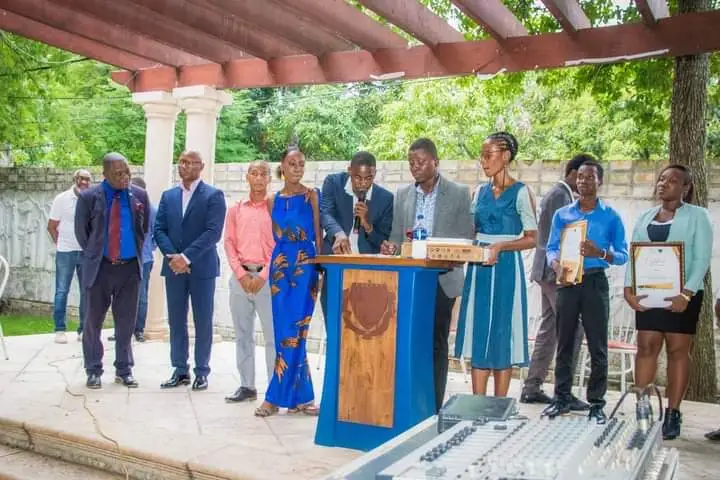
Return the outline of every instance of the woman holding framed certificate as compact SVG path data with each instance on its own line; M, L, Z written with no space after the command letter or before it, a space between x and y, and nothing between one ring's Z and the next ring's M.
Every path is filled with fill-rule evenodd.
M490 135L483 144L480 163L490 182L480 186L474 196L472 207L477 242L488 249L487 259L484 264L469 264L465 280L455 346L455 355L459 358L471 357L473 394L485 395L489 376L494 375L494 396L507 396L513 366L526 366L528 362L527 292L523 262L520 251L536 247L537 227L534 201L527 186L511 177L508 172L508 164L515 158L518 148L517 140L510 133L500 132Z
M668 360L667 373L668 383L667 387L668 405L663 426L663 435L668 441L680 435L681 417L679 407L686 390L689 376L689 353L699 318L703 295L704 278L710 266L713 238L711 221L707 209L687 203L692 197L693 188L690 170L681 165L670 165L661 170L656 186L656 195L663 203L641 214L635 225L632 238L630 267L626 271L624 295L627 302L636 312L637 344L635 385L643 387L654 381L657 368L657 358L665 342Z

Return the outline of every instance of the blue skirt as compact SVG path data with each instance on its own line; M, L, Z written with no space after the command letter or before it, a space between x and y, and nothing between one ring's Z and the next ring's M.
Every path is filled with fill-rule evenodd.
M471 358L472 368L501 370L517 366L528 366L528 331L527 292L523 261L520 252L500 252L496 265L469 264L466 276L457 329L455 348L455 357L460 358Z

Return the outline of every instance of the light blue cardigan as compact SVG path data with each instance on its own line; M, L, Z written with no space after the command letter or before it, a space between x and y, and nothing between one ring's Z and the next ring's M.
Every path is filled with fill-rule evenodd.
M685 203L677 209L670 230L667 240L669 242L684 242L685 260L685 289L695 292L703 289L704 278L710 266L713 244L713 232L710 217L707 209L690 204ZM635 224L632 236L632 242L649 242L647 228L662 206L656 206L642 213ZM625 279L625 286L632 286L632 262L628 262Z

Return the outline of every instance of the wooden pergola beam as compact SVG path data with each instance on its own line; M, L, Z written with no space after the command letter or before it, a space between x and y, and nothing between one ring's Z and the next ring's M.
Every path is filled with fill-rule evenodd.
M244 52L203 32L194 29L171 19L166 18L150 10L126 3L112 0L52 0L78 12L87 14L106 22L113 23L145 36L153 38L169 46L203 58L211 62L220 64L245 56Z
M528 35L528 31L512 12L499 0L451 0L461 11L475 22L483 27L492 37L501 42L508 38L519 37Z
M6 9L25 17L80 37L85 37L98 43L129 52L140 57L152 60L157 63L170 66L194 65L208 62L206 60L169 47L153 40L139 35L111 24L63 7L46 0L4 0L3 5Z
M281 37L271 35L266 32L255 27L239 21L236 17L221 14L216 9L195 5L185 0L175 0L171 2L164 0L130 0L139 6L147 8L158 14L189 26L231 44L253 56L265 59L296 54L309 53L296 45L292 44Z
M582 29L591 28L591 23L577 0L542 0L543 3L550 12L558 21L566 32L572 33Z
M297 9L314 21L322 24L334 32L362 49L370 51L387 48L402 48L407 46L407 41L387 27L374 20L349 4L344 0L275 0L288 8Z
M439 44L446 43L460 42L464 40L463 35L452 27L443 19L415 0L358 0L362 5L371 10L427 45L433 47Z
M513 72L562 67L590 63L614 63L630 59L666 56L682 56L720 50L720 35L716 34L720 19L720 10L676 15L661 21L652 29L641 23L637 23L581 30L572 38L564 32L506 39L502 46L494 39L438 45L434 48L419 46L408 49L389 49L377 52L337 52L328 54L321 59L308 55L279 58L268 62L253 58L235 60L221 67L212 65L190 66L181 69L176 76L168 69L147 70L138 73L130 85L133 91L170 90L175 87L203 84L224 88L273 87L291 85L371 81L375 76L393 72L404 72L404 79L438 77L473 74L492 74L502 71ZM128 72L114 72L113 79L120 83L128 82L132 74Z
M293 43L303 48L306 52L321 56L327 52L349 50L354 48L352 44L341 38L325 30L319 25L291 12L270 0L257 1L253 0L195 0L199 4L210 5L227 15L229 14L255 25L272 34L281 36Z
M156 62L127 52L122 50L107 46L44 24L0 8L0 29L10 32L66 50L85 57L92 58L104 63L129 70L136 71L154 66ZM128 80L133 77L130 73Z
M670 16L667 0L636 0L637 8L645 23L649 25L655 24L658 20L666 18Z

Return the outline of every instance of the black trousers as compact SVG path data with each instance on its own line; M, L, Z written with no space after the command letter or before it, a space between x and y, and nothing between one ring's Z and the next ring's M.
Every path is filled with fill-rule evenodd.
M443 403L446 387L448 372L448 356L449 352L448 341L452 312L456 299L448 297L440 285L438 284L436 292L436 300L435 313L433 363L434 369L434 380L436 399L436 413L438 412Z
M112 307L115 329L115 363L116 375L120 376L129 375L134 364L131 342L136 320L140 280L137 259L124 264L114 265L106 261L102 262L94 284L86 292L86 306L87 310L82 341L85 368L88 375L93 374L102 375L104 350L101 338L101 330L108 308Z
M609 309L609 285L604 270L592 270L587 271L581 284L559 288L557 304L557 330L558 342L555 373L555 396L557 400L568 402L572 401L573 365L575 338L580 317L584 328L591 361L591 371L587 388L587 401L593 405L604 407L608 373L608 331Z

